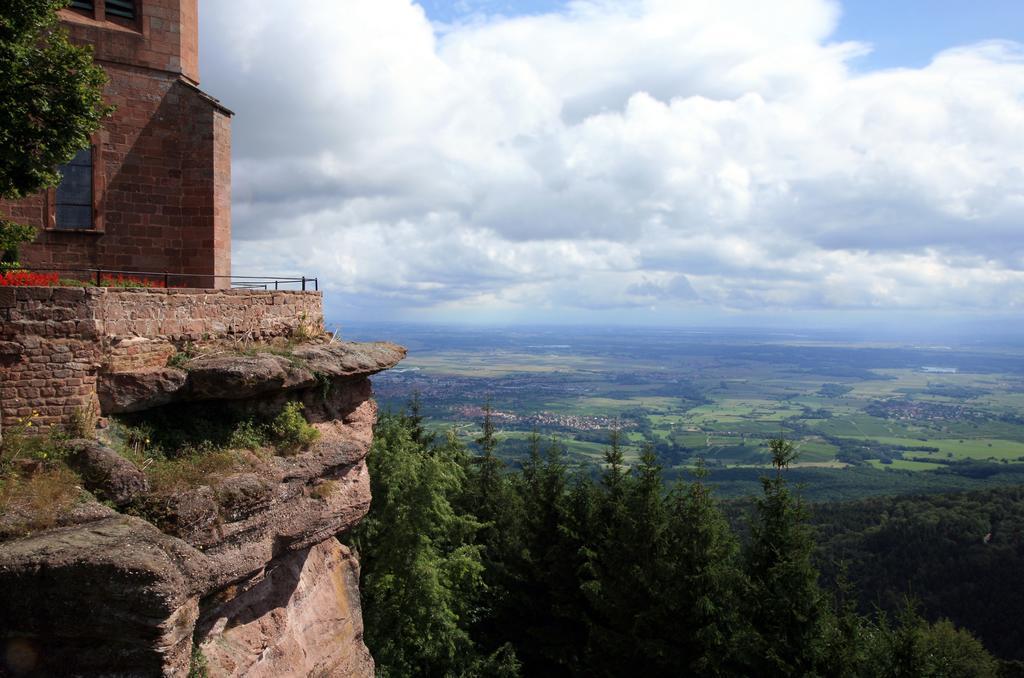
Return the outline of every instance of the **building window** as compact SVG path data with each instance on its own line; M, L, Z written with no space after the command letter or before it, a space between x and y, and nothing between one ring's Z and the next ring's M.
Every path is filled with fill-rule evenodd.
M136 16L135 0L106 0L105 5L105 11L106 15L135 21Z
M137 0L71 0L69 7L74 10L78 10L93 18L99 19L104 18L111 18L135 22L137 14Z
M93 155L91 147L78 152L70 162L59 167L63 179L56 190L55 211L55 228L61 230L85 230L94 228L93 217Z

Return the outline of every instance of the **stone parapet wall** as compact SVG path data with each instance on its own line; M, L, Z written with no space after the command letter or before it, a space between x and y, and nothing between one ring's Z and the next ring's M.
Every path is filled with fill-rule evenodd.
M264 340L298 334L317 334L323 329L322 298L319 292L295 292L246 290L71 288L26 287L22 288L0 288L0 426L5 427L34 412L39 412L38 426L67 425L77 411L97 408L97 377L101 370L120 364L152 364L187 342L219 339ZM133 342L133 338L164 340L157 342Z
M130 337L165 338L172 341L197 341L218 337L264 339L291 335L301 328L309 334L323 330L322 298L319 292L258 291L239 289L226 290L174 289L163 290L141 289L108 290L95 306L101 335L108 337Z

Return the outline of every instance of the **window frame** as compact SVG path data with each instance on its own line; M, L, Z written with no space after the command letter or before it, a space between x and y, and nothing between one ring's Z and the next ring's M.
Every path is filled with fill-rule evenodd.
M46 190L45 208L45 231L64 233L105 233L105 211L104 207L105 189L105 177L103 155L103 132L99 132L93 136L89 146L92 162L92 193L91 197L92 215L92 227L87 229L58 228L56 218L57 201L56 196L56 186Z
M133 29L141 32L143 24L142 20L144 0L133 0L135 16L133 19L110 15L108 16L106 10L106 0L93 0L93 8L91 13L86 9L68 7L67 10L76 14L90 18L96 21L113 23L117 25Z

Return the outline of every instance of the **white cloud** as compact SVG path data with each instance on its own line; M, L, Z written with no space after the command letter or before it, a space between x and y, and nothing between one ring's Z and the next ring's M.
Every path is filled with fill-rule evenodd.
M1015 43L992 42L949 49L924 68L853 74L846 63L867 47L829 42L840 8L828 0L720 0L576 1L560 14L514 18L488 17L444 27L432 26L420 7L406 0L309 0L281 5L267 3L239 16L235 2L203 2L203 85L235 110L235 266L238 271L317 272L353 312L373 305L400 313L435 308L475 313L489 304L528 315L531 310L716 309L1020 309L1024 302L1024 51Z

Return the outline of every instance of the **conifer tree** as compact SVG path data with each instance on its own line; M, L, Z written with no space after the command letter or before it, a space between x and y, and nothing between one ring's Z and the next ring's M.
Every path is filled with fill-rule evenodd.
M654 464L653 455L648 456L649 465L642 480L632 476L624 463L620 431L612 430L605 457L606 465L601 478L601 491L597 496L597 518L586 570L586 578L582 585L591 609L587 657L589 669L599 675L621 675L625 672L642 669L644 658L637 644L636 627L638 616L649 608L647 569L657 565L649 560L660 545L649 543L644 537L659 533L662 527L657 497L648 497L651 483L660 484L660 469Z
M486 648L495 649L505 643L505 633L499 630L515 615L514 590L516 583L516 571L521 569L522 551L523 511L521 499L504 470L504 464L495 454L498 444L490 400L485 403L481 436L474 441L479 445L481 453L471 459L466 467L467 479L462 505L481 523L477 542L483 547L485 593L482 619L476 630Z
M467 669L481 659L469 631L476 614L483 587L482 548L473 542L479 523L454 509L451 501L461 490L465 475L452 450L459 444L450 436L448 444L430 453L412 440L410 422L401 416L384 415L378 423L369 459L373 508L352 535L352 543L359 552L362 564L361 592L367 640L382 676L436 676Z
M566 633L576 640L558 660L572 675L585 675L587 670L587 638L595 616L585 584L592 579L592 562L595 557L594 547L599 538L599 491L586 467L582 465L574 472L567 495L565 517L560 529L561 545L567 555L567 567L572 573L572 588L563 590L561 612Z
M668 549L672 557L672 571L663 584L661 602L654 625L660 629L657 651L660 671L706 676L725 676L740 673L736 658L750 634L749 625L742 613L742 595L745 583L739 558L739 546L736 538L715 502L710 489L705 483L707 472L701 460L695 469L693 482L678 484L669 496Z
M424 418L422 414L422 403L419 390L413 392L411 397L408 403L406 416L408 420L411 430L411 437L414 443L427 447L433 444L436 438L435 434L427 431L423 424Z
M789 490L783 473L796 456L793 445L781 438L769 442L775 475L762 478L763 495L757 499L746 563L752 589L747 599L750 618L759 641L750 645L754 653L753 668L756 673L784 676L806 675L816 672L823 649L825 602L818 584L818 573L811 560L814 545L807 523L807 511L800 498Z
M494 523L500 512L500 502L502 491L502 474L503 464L495 454L498 443L492 415L492 408L489 398L484 407L484 416L481 435L474 441L479 445L481 452L473 461L470 471L468 489L471 495L472 510L483 523Z
M521 632L518 655L523 662L525 675L559 675L566 672L583 641L582 627L577 613L580 609L579 570L580 547L567 527L569 519L569 477L562 444L553 439L541 458L540 453L540 437L535 433L531 438L530 456L516 485L523 507L523 552L516 571L514 584L516 603L510 611L514 617L505 625L508 629Z

